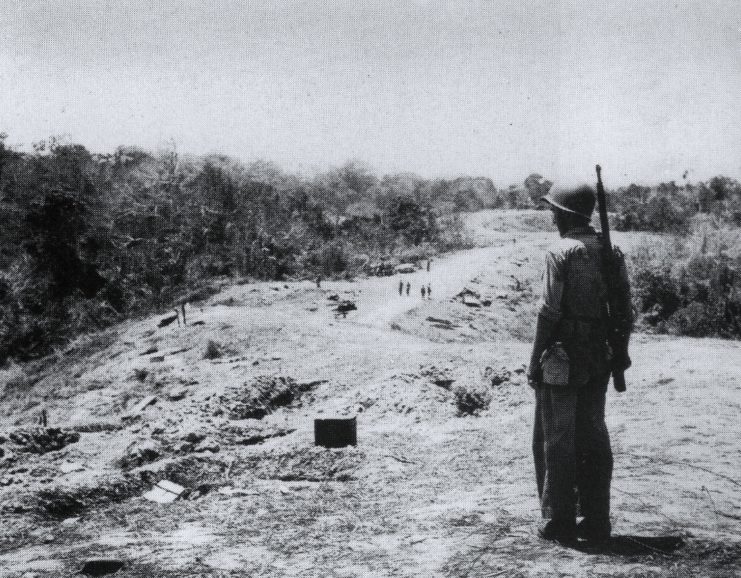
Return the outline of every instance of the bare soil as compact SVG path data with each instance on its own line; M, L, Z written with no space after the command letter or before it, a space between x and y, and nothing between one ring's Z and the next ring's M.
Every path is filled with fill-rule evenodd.
M434 260L430 272L338 282L257 283L231 286L188 312L188 325L157 326L161 316L126 323L107 333L83 337L69 349L37 363L0 370L1 405L0 456L0 576L73 576L88 558L117 558L126 564L115 576L647 576L741 576L741 483L738 478L741 392L741 343L637 334L627 394L609 393L608 421L616 460L612 503L615 540L601 548L569 548L537 539L535 531L540 521L530 449L533 397L524 376L539 289L543 247L555 237L543 212L485 212L471 216L469 223L480 247ZM338 449L313 447L313 419L336 416L358 417L358 447ZM458 414L455 387L486 390L492 402L475 416ZM163 478L186 487L184 497L167 505L149 502L142 495ZM616 239L628 253L648 240L643 236L618 235ZM344 317L334 312L335 296L358 305ZM37 430L42 409L54 434ZM16 440L30 439L44 451L28 451ZM411 283L410 296L398 296L399 280ZM430 283L433 298L422 300L420 287Z

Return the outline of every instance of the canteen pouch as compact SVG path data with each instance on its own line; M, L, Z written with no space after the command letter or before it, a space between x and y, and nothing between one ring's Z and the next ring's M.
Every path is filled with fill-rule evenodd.
M541 357L542 383L546 385L561 387L565 387L569 385L569 379L570 375L569 368L570 362L569 357L561 341L555 343L545 351Z

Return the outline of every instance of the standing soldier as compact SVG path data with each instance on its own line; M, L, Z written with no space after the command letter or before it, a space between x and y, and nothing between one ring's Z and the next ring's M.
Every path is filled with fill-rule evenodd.
M536 335L527 375L536 397L533 449L538 490L543 517L550 520L538 531L543 539L571 542L577 537L596 542L608 540L611 532L609 495L613 464L609 437L604 418L606 392L614 362L608 346L607 305L607 286L602 273L602 245L600 237L590 225L596 199L592 188L586 185L574 189L552 191L542 199L550 205L561 239L548 248L543 279L544 287L537 320ZM619 309L627 318L622 320L629 328L632 322L629 282L622 254L616 249L614 262L616 282L612 290L623 304ZM576 490L584 519L576 525Z
M404 288L404 283L402 279L400 282L399 280L399 285L398 292L399 290L399 295L402 296Z
M406 285L406 294L408 297L410 293L410 289L411 287L410 282L407 282Z
M431 264L431 259L428 259L426 266L427 273L428 271L429 273Z
M321 288L321 285L322 277L320 274L316 279L316 284L317 288Z
M427 295L428 299L431 299L431 286L429 283L427 286Z
M422 285L421 288L421 294L422 300L424 300L426 296L426 289L424 285Z

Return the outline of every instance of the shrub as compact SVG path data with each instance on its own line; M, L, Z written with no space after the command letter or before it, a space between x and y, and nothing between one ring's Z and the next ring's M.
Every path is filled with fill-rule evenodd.
M477 416L481 411L485 411L489 407L492 398L490 392L483 388L468 388L464 386L459 386L454 389L453 393L458 415L463 416L469 415L473 416Z
M639 320L661 332L698 337L710 337L741 338L741 275L738 264L721 254L716 256L698 255L693 257L675 272L668 265L657 271L644 267L638 269L634 276L634 298L636 307L641 316Z

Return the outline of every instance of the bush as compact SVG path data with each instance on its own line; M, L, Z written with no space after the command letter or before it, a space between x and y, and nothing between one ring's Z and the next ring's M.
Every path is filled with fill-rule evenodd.
M485 411L489 407L492 397L489 391L483 388L470 389L463 386L459 386L454 389L453 393L458 416L477 416L481 411Z
M698 337L712 337L741 338L741 275L739 265L723 255L712 256L699 255L692 258L675 272L668 265L657 271L643 267L634 274L634 298L641 322L661 332Z

